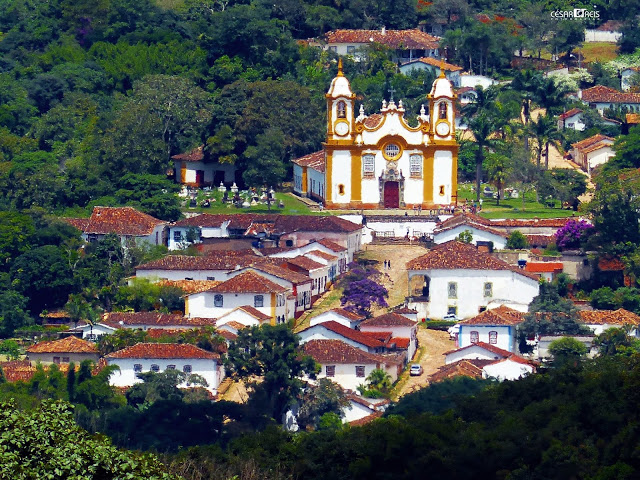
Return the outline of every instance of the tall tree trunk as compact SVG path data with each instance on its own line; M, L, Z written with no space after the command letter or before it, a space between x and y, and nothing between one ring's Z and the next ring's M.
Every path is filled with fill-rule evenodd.
M545 145L545 169L548 170L549 168L549 143L551 143L547 141Z
M478 143L478 150L476 154L476 201L479 205L481 190L482 173L483 153L483 145Z

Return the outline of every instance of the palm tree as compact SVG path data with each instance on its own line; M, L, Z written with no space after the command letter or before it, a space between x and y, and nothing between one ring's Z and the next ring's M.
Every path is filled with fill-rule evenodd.
M468 122L468 128L473 133L476 143L476 200L479 204L482 178L482 170L485 152L485 148L489 147L492 143L490 136L496 131L496 122L488 111L482 110Z
M535 137L537 142L536 147L537 166L540 170L542 153L544 149L546 155L545 164L545 169L548 169L549 145L559 139L559 134L553 118L547 115L539 115L537 119L532 121L530 125L529 132Z

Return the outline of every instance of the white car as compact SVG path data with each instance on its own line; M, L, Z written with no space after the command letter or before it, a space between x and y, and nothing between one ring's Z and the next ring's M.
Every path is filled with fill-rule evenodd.
M410 376L417 376L422 375L423 371L423 369L421 365L417 364L412 364L410 367Z
M446 331L448 331L450 338L450 339L455 340L460 331L460 324L457 324L452 326Z
M457 321L460 319L455 315L457 314L446 314L443 318L443 320L448 321Z

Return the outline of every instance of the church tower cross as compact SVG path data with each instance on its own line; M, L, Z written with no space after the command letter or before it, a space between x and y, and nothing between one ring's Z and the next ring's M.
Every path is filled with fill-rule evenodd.
M393 97L393 93L396 91L391 85L389 89L388 90L388 91L390 94L390 103L394 101Z

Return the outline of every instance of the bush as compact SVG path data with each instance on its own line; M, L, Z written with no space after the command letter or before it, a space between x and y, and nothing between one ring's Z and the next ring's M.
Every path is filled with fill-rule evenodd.
M459 322L455 321L433 320L425 322L425 324L427 329L446 331L452 326L457 324Z
M519 231L515 229L509 236L507 240L506 247L508 249L526 249L529 245L526 236Z

